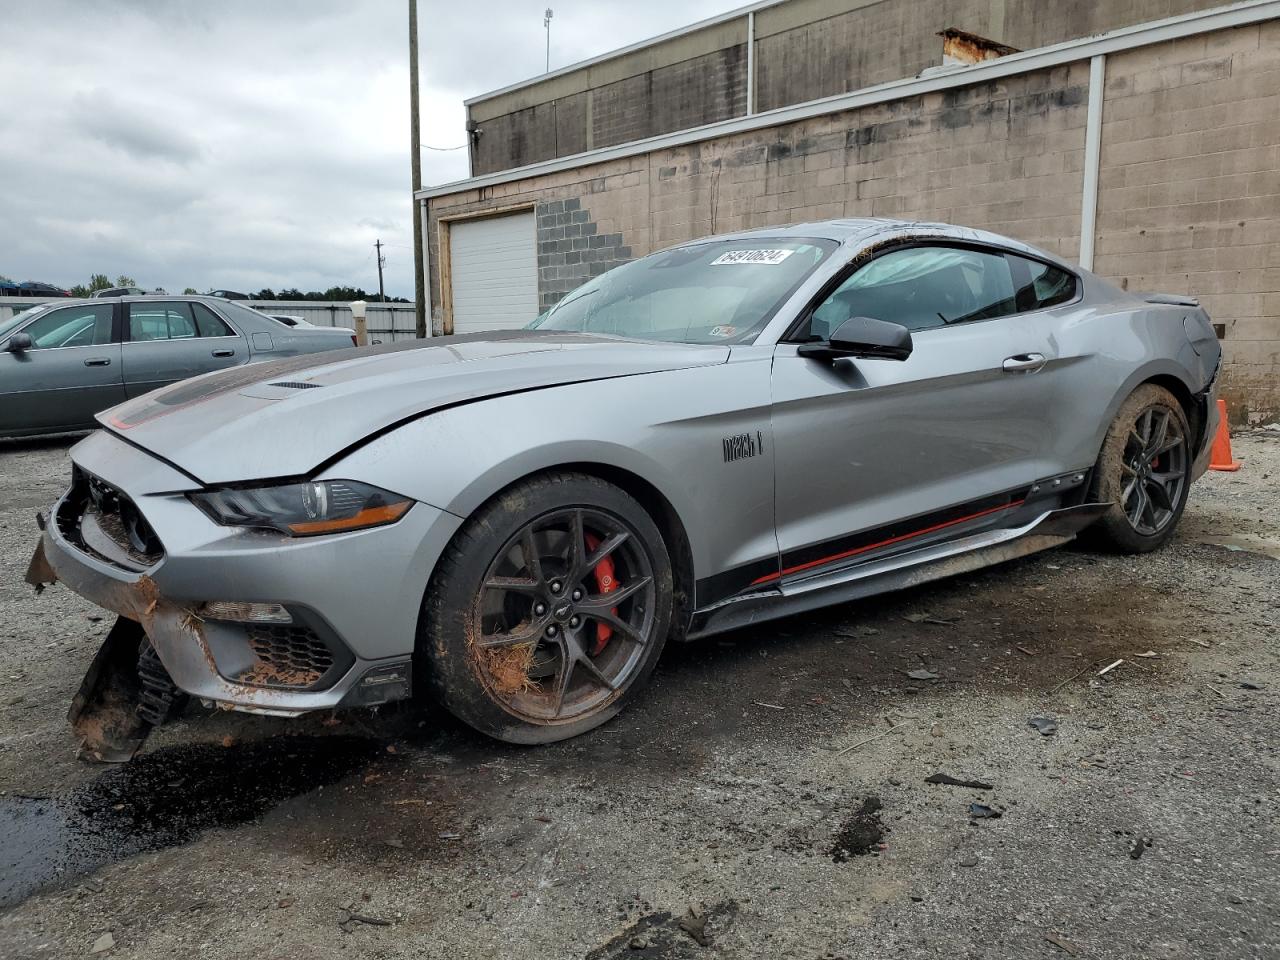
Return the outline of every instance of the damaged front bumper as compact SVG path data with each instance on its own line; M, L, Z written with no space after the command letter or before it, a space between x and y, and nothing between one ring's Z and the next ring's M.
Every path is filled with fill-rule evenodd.
M219 526L191 504L186 495L200 485L152 456L104 432L83 440L71 451L78 484L88 479L126 502L155 534L152 553L135 550L116 555L102 533L110 524L82 519L94 511L77 500L77 486L59 500L43 530L27 579L38 585L58 581L95 604L139 624L178 690L227 709L286 716L335 707L376 705L411 695L410 665L422 596L433 564L459 522L449 514L419 502L392 526L306 539ZM266 605L284 612L276 623L209 617L207 603Z

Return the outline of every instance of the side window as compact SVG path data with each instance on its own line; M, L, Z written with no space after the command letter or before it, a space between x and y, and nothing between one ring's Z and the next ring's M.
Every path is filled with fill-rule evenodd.
M190 305L194 313L198 334L202 337L214 337L235 336L234 331L219 317L201 303L192 303Z
M1069 272L1048 264L1009 254L1017 287L1016 299L1018 311L1025 312L1050 307L1073 299L1076 292L1076 277Z
M862 266L813 311L809 332L800 339L825 339L847 319L862 316L898 323L914 331L1008 315L1016 311L1014 287L1009 262L1003 254L963 248L941 247L911 247L887 253Z
M112 306L108 304L75 306L54 310L38 318L22 329L31 337L34 347L42 349L106 344L111 342L112 320Z
M129 337L130 341L148 341L193 338L197 336L197 329L189 304L181 302L171 303L147 303L130 303Z

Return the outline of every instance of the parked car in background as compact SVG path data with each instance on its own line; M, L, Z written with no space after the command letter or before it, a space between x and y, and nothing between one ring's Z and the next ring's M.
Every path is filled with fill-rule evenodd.
M229 300L246 300L251 298L248 295L243 293L229 290L213 290L207 295Z
M184 692L228 708L287 715L429 694L478 731L516 743L551 742L589 730L615 715L646 682L667 640L693 638L964 572L1065 543L1085 529L1107 549L1142 555L1172 537L1194 480L1206 469L1218 419L1215 392L1222 351L1204 310L1186 297L1135 294L1034 247L981 230L884 220L838 220L697 240L621 265L567 294L535 330L506 330L397 344L329 358L304 357L206 378L129 402L101 417L105 428L72 449L71 489L55 507L32 565L34 583L56 580L121 617L95 664L155 663L114 688L147 687L147 703L171 704ZM103 703L103 674L91 674L77 704ZM105 728L92 709L78 709L77 729L93 738Z
M70 297L71 293L67 290L47 283L29 281L17 284L17 292L11 295L29 297Z
M302 317L293 315L269 314L263 314L288 327L298 327L320 329L338 330L354 336L355 330L345 327L330 327L313 324Z
M92 429L95 414L118 403L179 380L221 369L263 360L352 347L356 341L351 332L317 327L288 329L248 308L212 297L151 296L79 300L71 304L42 304L0 324L0 438Z
M125 286L123 287L115 287L94 291L90 296L93 298L105 298L127 296L144 296L148 295L148 291L135 286Z

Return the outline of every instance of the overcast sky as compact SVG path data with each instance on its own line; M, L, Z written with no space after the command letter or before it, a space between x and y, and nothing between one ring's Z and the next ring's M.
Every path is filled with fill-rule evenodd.
M408 108L407 3L397 0L6 0L2 19L6 50L0 56L0 99L5 115L0 141L0 276L71 286L97 272L130 275L146 288L321 289L342 283L377 291L374 239L385 241L387 295L413 296ZM543 72L545 0L419 1L423 144L448 148L465 144L463 99ZM552 0L551 67L588 58L741 5L742 0ZM466 151L423 151L423 180L428 185L466 177Z

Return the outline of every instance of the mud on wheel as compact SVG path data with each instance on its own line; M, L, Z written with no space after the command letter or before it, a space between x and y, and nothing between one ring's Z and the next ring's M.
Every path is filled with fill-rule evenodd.
M418 645L431 689L452 713L482 732L510 742L543 743L574 736L609 720L647 679L666 639L672 608L672 568L662 536L645 510L624 491L593 476L558 472L518 484L480 509L454 537L427 590Z
M1092 499L1113 505L1087 533L1093 543L1119 552L1138 553L1155 550L1171 537L1186 504L1191 480L1192 458L1191 430L1184 410L1170 391L1154 384L1143 384L1125 400L1106 436L1092 481Z

